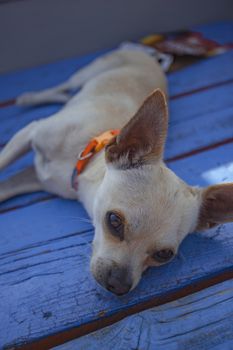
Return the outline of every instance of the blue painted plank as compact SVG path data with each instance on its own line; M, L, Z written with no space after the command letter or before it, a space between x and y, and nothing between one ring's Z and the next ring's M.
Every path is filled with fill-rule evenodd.
M210 39L214 40L222 44L232 43L233 39L233 22L231 21L224 21L222 22L218 22L211 24L206 24L193 27L193 30L196 30L202 32L204 36L205 36Z
M69 350L80 349L103 350L124 350L129 349L152 350L205 350L209 349L218 350L229 350L233 348L233 280L230 280L201 291L175 301L136 314L103 329L56 347L52 350Z
M217 229L205 234L193 234L186 238L181 247L179 256L171 263L165 266L148 270L137 288L128 295L118 298L101 289L93 279L89 271L92 233L90 223L82 220L88 219L77 203L63 200L55 200L35 205L2 215L0 222L0 245L1 249L0 262L0 317L2 324L0 331L0 346L19 344L23 342L27 342L99 319L99 314L111 315L141 302L175 291L211 276L233 270L233 258L232 254L233 242L233 224L223 225ZM233 181L233 165L232 160L233 144L200 154L174 163L170 166L181 176L193 184L207 185L220 181ZM84 232L80 232L80 224L84 224ZM78 216L79 223L75 221Z
M191 120L195 123L195 119L201 116L204 119L206 115L217 113L221 113L226 110L233 108L233 102L231 97L233 93L233 80L232 83L227 85L218 87L208 90L190 95L183 98L174 100L170 102L170 125L178 125L184 121Z
M0 101L13 98L26 91L35 91L51 87L62 82L79 69L100 55L108 51L106 50L97 53L56 62L34 68L22 70L22 71L4 74L0 75ZM231 68L230 70L232 59L232 52L209 59L203 60L192 66L171 74L169 76L172 95L181 93L210 84L214 84L225 79L233 79L233 73ZM199 30L204 33L207 37L218 41L222 43L233 41L233 22L225 23L213 24L205 26L192 28L195 30ZM216 71L216 65L218 65L218 70Z
M21 195L0 203L0 215L3 213L14 210L18 210L20 208L26 207L32 205L36 203L43 202L57 198L57 196L51 194L46 192L39 191L37 192L33 192L35 193Z
M233 56L233 50L226 53L206 59L204 59L180 70L173 72L168 75L169 89L170 95L172 96L180 94L205 87L228 81L233 79L233 72L232 68ZM233 34L232 36L232 42L233 40Z
M191 185L195 185L204 186L225 182L233 182L233 143L231 143L207 152L201 153L185 159L170 163L169 166L175 173Z
M232 138L233 136L233 107L222 110L205 114L195 118L194 120L188 120L176 125L170 125L168 132L168 137L165 149L165 159L169 159L178 155L198 149L207 146L212 145L220 141Z
M4 243L0 247L0 254L4 256L9 252L30 247L39 242L48 241L69 235L74 235L84 231L92 229L92 225L84 209L80 203L76 201L72 201L56 198L42 203L38 203L27 208L4 214L1 215L0 230ZM1 267L0 270L2 272Z

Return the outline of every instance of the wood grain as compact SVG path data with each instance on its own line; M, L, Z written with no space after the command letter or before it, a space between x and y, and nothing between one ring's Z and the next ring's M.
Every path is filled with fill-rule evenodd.
M152 350L185 350L228 349L232 349L233 345L233 279L206 289L202 291L163 305L138 313L112 325L90 334L60 346L53 348L53 350L61 350L88 349L97 350L101 349L106 350L122 350L129 349Z

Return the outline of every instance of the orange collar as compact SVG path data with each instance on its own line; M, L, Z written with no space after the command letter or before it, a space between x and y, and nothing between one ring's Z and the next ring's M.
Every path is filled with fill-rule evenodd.
M109 142L112 138L120 133L120 129L116 129L114 130L109 130L92 139L87 145L83 151L79 154L75 168L73 172L72 179L72 186L76 191L77 189L77 176L81 174L91 159L94 155L102 150Z

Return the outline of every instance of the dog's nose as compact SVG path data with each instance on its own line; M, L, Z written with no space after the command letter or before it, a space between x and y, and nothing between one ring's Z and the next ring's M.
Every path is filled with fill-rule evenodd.
M127 269L125 268L123 268L115 267L111 269L108 277L107 282L106 288L111 292L117 295L123 295L127 293L128 293L132 286L132 282Z

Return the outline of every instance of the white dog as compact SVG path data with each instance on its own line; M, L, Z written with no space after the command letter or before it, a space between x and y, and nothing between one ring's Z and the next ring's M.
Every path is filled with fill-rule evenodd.
M84 205L93 221L95 231L91 269L96 280L105 288L118 295L124 294L133 289L139 281L142 273L148 266L157 266L171 260L175 255L181 242L187 234L197 229L205 229L221 223L233 221L233 184L218 185L203 189L188 186L163 164L163 152L168 124L167 107L165 98L166 90L166 78L159 65L154 58L143 52L117 50L95 61L77 73L71 80L54 89L50 89L40 93L24 95L18 101L22 104L34 104L57 101L64 102L68 100L67 91L73 88L82 87L81 91L72 98L58 113L44 120L35 121L17 133L0 153L0 170L31 149L35 150L35 166L27 169L0 184L0 200L5 200L16 195L41 190L45 190L66 198L79 199ZM93 138L98 147L104 140L102 146L108 141L107 147L97 152L97 147L89 152L87 146ZM78 159L83 168L78 175L74 171ZM117 134L110 139L104 132L108 135Z

